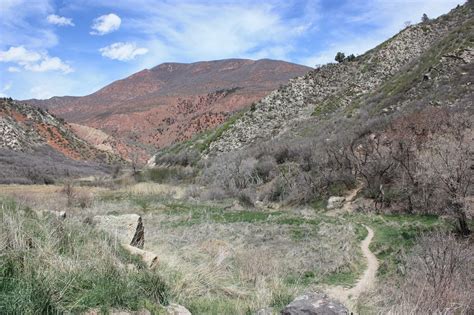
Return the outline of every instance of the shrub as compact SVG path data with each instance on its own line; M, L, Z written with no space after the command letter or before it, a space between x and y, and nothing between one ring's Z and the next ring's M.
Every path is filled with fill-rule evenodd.
M474 273L473 267L474 248L468 240L456 239L453 234L437 233L425 235L420 239L410 255L403 260L406 272L404 276L399 277L399 284L390 283L389 287L385 287L384 296L390 296L391 306L383 308L382 313L403 314L401 313L440 314L452 313L467 314L472 312L472 292L474 288L471 280Z
M345 59L345 54L342 52L337 52L336 56L335 57L335 61L339 62L337 63L342 63Z

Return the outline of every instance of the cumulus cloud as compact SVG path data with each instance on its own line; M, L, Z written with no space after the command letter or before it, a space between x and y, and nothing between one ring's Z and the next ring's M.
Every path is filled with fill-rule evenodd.
M65 63L58 57L51 57L46 53L41 53L27 49L22 46L12 47L5 51L0 51L0 62L14 63L26 70L34 72L59 71L66 73L74 72L73 71L72 67ZM9 67L8 72L18 72L20 68L16 67Z
M118 30L121 24L121 18L115 14L111 13L107 15L103 15L95 19L94 18L93 25L90 27L94 30L89 33L92 35L104 35L112 32Z
M62 17L54 14L50 14L52 15L48 15L47 18L48 23L60 26L74 26L74 23L73 23L71 18Z
M125 42L117 42L105 47L99 49L102 55L103 56L111 59L123 61L132 60L137 56L146 54L149 50L146 48L139 48L135 43Z
M11 47L6 51L0 51L0 61L5 62L14 62L22 65L39 61L41 59L41 55L39 53L25 49L22 45L17 47Z

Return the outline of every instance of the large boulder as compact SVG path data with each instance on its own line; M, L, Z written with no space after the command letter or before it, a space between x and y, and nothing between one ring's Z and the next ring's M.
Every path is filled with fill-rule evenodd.
M345 201L345 197L331 196L328 200L327 209L330 210L335 209L339 209L343 207Z
M318 293L308 293L297 297L281 311L281 315L299 315L303 314L308 315L349 315L350 313L348 309L345 306L338 302L331 300L327 295Z
M142 222L142 218L136 214L127 214L123 215L115 216L111 215L95 216L93 219L93 223L99 228L111 234L117 238L120 243L130 245L142 249L145 241L144 236L144 227Z

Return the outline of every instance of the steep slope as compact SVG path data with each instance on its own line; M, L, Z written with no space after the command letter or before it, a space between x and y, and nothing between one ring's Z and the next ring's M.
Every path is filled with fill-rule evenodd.
M105 172L106 167L99 165L121 161L118 157L108 152L96 149L86 142L79 138L63 120L58 119L46 111L42 109L8 99L2 98L0 102L0 172L3 182L50 182L57 177L86 175Z
M454 36L463 25L472 31L472 6L467 4L435 20L408 27L392 38L351 62L346 61L342 63L325 65L301 77L291 80L289 84L271 93L256 104L255 110L247 113L237 121L216 140L210 146L210 153L217 154L234 150L255 143L277 137L292 128L298 128L303 120L310 119L312 114L320 118L334 112L339 112L346 108L360 106L360 101L363 96L376 90L396 75L404 71L409 71L409 65L416 61L432 47L444 39ZM424 70L436 71L428 67ZM469 31L464 35L469 37Z
M68 121L100 129L116 139L118 144L117 150L125 156L130 152L140 151L145 157L157 149L170 144L188 139L195 134L222 123L231 113L247 107L290 79L308 72L311 68L281 61L267 60L258 60L231 59L187 64L177 63L165 63L151 69L146 69L122 80L117 81L90 95L83 97L55 97L48 100L30 100L26 102L48 109L52 112Z
M200 170L199 183L211 186L216 196L243 196L251 202L313 203L322 208L330 196L339 196L357 186L361 188L360 194L366 196L378 210L443 214L453 203L472 204L474 149L473 133L474 119L474 65L474 21L472 4L468 3L437 19L407 28L389 40L353 61L325 66L297 79L267 96L243 114L236 115L214 131L199 136L188 142L159 151L149 165L190 165ZM459 229L466 233L465 217L459 209Z

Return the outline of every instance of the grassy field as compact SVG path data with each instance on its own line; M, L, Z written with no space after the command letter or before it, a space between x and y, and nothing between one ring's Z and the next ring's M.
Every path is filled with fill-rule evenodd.
M148 307L153 313L159 313L162 305L172 302L184 305L194 314L254 314L258 309L270 307L277 313L296 296L307 291L322 291L329 286L340 285L349 287L355 283L364 270L365 264L359 246L367 232L363 224L373 227L375 234L371 249L381 261L379 277L389 277L397 270L400 255L408 251L422 232L446 227L446 222L434 216L410 216L351 214L334 217L312 208L248 209L234 209L232 200L217 202L198 202L184 198L183 189L161 185L152 186L140 184L114 189L81 188L76 191L90 199L85 208L74 202L68 207L66 198L59 187L33 186L4 186L2 204L2 249L1 262L0 313L19 311L30 313L50 311L75 312L91 309L120 309L135 310ZM145 228L145 249L155 252L159 258L159 267L153 271L145 270L135 258L129 256L106 235L83 223L85 218L98 214L119 214L136 213L142 215ZM66 209L69 218L63 222L35 217L33 210L50 209L54 203L53 209ZM129 271L126 266L133 263L139 271ZM21 191L37 192L25 198Z

